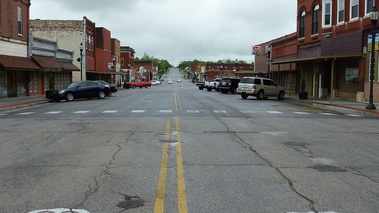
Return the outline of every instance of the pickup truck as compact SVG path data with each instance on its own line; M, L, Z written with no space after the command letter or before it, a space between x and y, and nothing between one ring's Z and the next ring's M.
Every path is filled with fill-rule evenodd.
M131 81L133 82L127 82L124 84L124 88L128 89L130 88L135 89L136 87L143 88L143 87L147 88L152 86L151 82L147 81L148 82L139 81L135 82Z
M196 86L198 86L199 90L203 90L204 88L204 86L205 82L199 81L197 83L196 81Z
M218 87L219 85L219 83L221 79L208 79L205 81L204 88L206 88L210 93L214 88L214 90L219 91Z

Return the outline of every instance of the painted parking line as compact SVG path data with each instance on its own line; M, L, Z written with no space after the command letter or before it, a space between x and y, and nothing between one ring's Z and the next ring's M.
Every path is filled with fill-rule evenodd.
M45 114L58 114L63 112L61 111L52 111L44 113Z
M89 113L89 111L77 111L73 113L77 114L82 114Z
M29 115L35 113L33 112L25 112L21 113L16 114L18 115Z
M107 114L108 113L115 113L119 110L106 110L101 113Z

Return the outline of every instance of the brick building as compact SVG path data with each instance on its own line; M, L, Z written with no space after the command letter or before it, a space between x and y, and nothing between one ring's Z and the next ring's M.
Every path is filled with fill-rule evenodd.
M121 46L120 49L120 61L121 71L126 73L126 80L125 78L124 82L130 82L132 78L130 78L136 74L136 70L134 66L134 62L135 50L132 48L128 46Z

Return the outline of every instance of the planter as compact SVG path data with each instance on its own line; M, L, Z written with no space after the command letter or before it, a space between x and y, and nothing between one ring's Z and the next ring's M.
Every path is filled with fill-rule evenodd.
M303 100L307 100L308 98L308 92L300 92L299 95L299 99Z
M46 97L46 98L50 98L53 91L54 90L47 90L45 91Z

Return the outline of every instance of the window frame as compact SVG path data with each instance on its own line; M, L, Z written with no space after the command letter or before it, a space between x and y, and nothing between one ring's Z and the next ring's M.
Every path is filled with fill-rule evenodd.
M303 10L300 14L299 32L299 38L304 38L305 36L305 24L306 12Z
M333 13L332 15L333 7L332 0L323 0L322 19L322 27L325 28L331 28L332 26L332 17ZM326 5L330 5L330 7L328 13L326 13ZM330 23L326 24L326 18L324 17L329 16L329 22Z
M18 27L17 31L19 36L22 36L23 34L23 20L22 7L18 6L17 9L17 27Z
M319 32L319 16L320 6L318 4L313 7L312 24L312 35L317 35Z
M350 21L353 21L358 19L359 17L359 0L350 0ZM355 10L352 9L355 7L356 7L356 14L357 13L355 17L353 17L353 12L355 12ZM353 1L356 1L356 4L353 5Z
M337 7L337 24L341 24L345 22L345 0L338 0ZM340 14L342 11L342 20L340 20L341 18Z
M365 16L369 16L369 15L372 11L372 10L375 6L375 0L365 0ZM368 8L370 3L372 3L372 4L371 8Z

